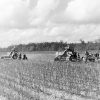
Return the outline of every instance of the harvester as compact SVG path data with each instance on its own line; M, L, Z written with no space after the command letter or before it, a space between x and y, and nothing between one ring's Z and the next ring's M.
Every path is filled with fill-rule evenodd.
M9 53L6 55L1 57L1 59L17 59L22 60L20 59L24 60L27 60L28 59L26 55L27 54L22 54L16 50L14 49L16 48L13 48L10 53Z
M79 53L75 52L74 49L72 49L68 47L67 47L65 51L61 52L57 52L56 54L56 58L55 56L54 61L71 61L75 62L76 61L80 61L80 57Z

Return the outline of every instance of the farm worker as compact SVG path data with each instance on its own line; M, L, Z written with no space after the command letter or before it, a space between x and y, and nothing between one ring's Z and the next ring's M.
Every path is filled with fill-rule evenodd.
M63 55L67 56L68 55L72 55L74 53L74 49L72 48L68 45L69 46L65 47L65 51L64 51Z
M22 56L20 52L18 58L20 61L22 58Z
M68 48L69 50L69 46L70 45L66 46L64 51L62 55L63 56L67 56Z
M23 54L23 60L27 60L27 58L26 54Z
M87 50L85 53L86 59L86 63L87 61L89 56L89 52Z
M99 53L96 53L95 56L98 60L99 58Z
M68 50L69 49L69 45L68 44L65 48L65 50Z
M77 58L79 61L80 57L80 54L78 52L77 54Z
M10 56L14 55L17 51L14 49L16 49L15 46L14 46L11 51L10 54Z
M18 54L19 53L15 52L14 53L12 56L13 59L17 59L18 58Z
M67 51L70 52L74 53L74 48L69 46L68 45L69 49L68 47Z
M87 50L85 53L86 56L89 56L89 52Z

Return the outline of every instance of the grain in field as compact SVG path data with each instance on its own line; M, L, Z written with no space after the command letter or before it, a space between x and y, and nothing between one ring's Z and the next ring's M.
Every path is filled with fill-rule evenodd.
M28 61L12 60L0 60L0 81L1 89L0 93L3 97L5 94L5 97L10 98L10 100L34 100L36 99L41 100L55 100L59 99L62 100L67 99L76 100L75 97L78 100L80 100L80 98L83 100L90 99L95 100L100 95L99 84L99 79L100 75L99 70L100 70L99 66L100 64L98 63L71 62L54 62L53 60L54 54L38 54L32 57L32 54L27 56L30 57ZM42 57L39 56L41 55Z

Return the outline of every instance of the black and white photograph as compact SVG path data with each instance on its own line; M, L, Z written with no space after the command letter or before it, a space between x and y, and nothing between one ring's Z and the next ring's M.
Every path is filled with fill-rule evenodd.
M0 100L100 100L100 41L100 0L0 0Z

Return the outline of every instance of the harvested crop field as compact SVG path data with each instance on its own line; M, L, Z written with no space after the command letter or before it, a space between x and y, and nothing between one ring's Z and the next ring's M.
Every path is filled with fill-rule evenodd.
M47 53L33 53L27 54L27 55L29 59L25 61L19 60L0 60L0 100L99 100L100 98L100 63L98 62L92 63L88 63L80 62L82 63L76 62L54 62L53 60L55 56L54 53L49 53L51 52Z

